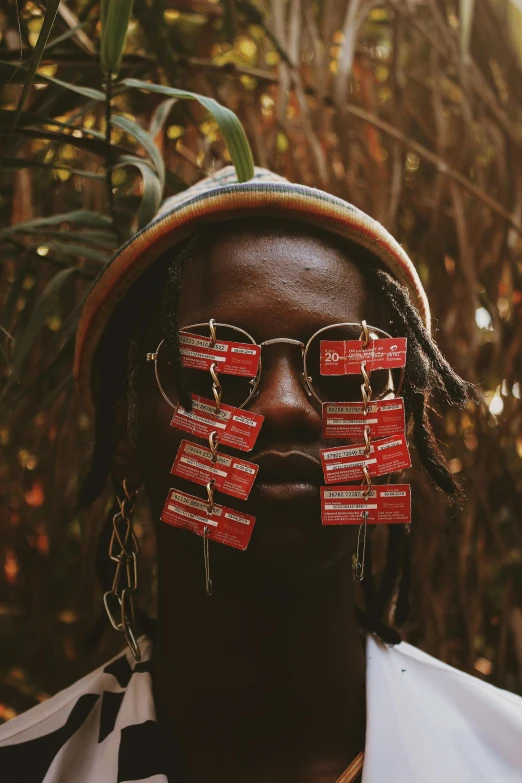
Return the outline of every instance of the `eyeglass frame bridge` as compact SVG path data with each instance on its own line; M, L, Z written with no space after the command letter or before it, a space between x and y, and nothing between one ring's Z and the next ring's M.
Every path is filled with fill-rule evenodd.
M250 334L240 327L230 324L222 323L210 318L209 322L196 323L183 327L178 331L193 329L205 326L211 329L210 343L216 344L215 329L220 326L230 328L243 334L252 344L261 348L268 345L277 344L283 344L296 345L300 347L303 361L303 370L300 374L305 385L307 393L311 396L322 406L325 402L317 394L312 385L312 377L308 375L307 360L308 351L313 340L321 333L337 327L359 327L362 331L359 339L363 340L365 348L368 344L369 339L374 339L372 332L378 337L382 336L393 339L392 335L377 327L367 326L366 322L346 322L331 324L316 331L309 339L306 345L301 341L291 338L273 338L258 344ZM178 406L172 403L165 391L160 381L158 367L158 354L165 341L162 338L155 352L146 354L146 361L154 361L155 376L158 387L162 396L174 411ZM258 369L251 392L245 401L236 408L240 409L245 408L255 395L260 385L262 370L262 357L260 353ZM403 366L401 373L397 390L390 389L397 397L400 393L403 385L405 370ZM389 373L391 378L391 369Z

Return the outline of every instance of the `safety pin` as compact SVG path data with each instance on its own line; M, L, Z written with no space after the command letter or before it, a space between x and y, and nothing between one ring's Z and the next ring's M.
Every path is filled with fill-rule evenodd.
M361 581L364 579L365 555L367 532L367 526L368 512L364 510L361 515L364 521L359 527L357 542L355 573L355 577ZM361 537L361 532L364 527L363 537L362 560L360 555Z
M208 532L209 534L209 527L205 524L203 531L203 543L204 557L205 579L205 585L206 595L211 598L212 592L212 581L210 577L210 566L209 543Z

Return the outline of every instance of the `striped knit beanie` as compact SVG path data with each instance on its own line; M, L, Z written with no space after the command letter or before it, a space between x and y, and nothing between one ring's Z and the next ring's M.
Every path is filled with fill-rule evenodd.
M168 249L188 238L200 225L241 218L254 214L271 217L283 217L319 227L351 241L369 250L395 278L409 289L410 295L428 329L430 325L429 304L419 276L405 251L382 225L351 204L318 189L291 183L284 178L266 169L256 167L254 178L238 184L234 166L228 166L212 176L205 178L181 193L166 200L153 220L120 248L95 281L87 295L81 312L77 331L74 370L74 375L85 402L92 408L91 383L94 358L105 329L118 304L141 275Z

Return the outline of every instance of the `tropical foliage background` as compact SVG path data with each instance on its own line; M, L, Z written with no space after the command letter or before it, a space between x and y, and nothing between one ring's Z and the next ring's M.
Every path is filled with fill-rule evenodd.
M214 100L238 114L252 146L255 161L298 181L324 188L354 203L386 224L413 257L432 303L437 340L460 374L479 385L482 404L457 413L434 405L435 430L468 495L464 510L452 509L416 467L413 472L415 517L412 534L416 567L412 616L405 630L407 639L439 658L501 686L522 693L522 390L522 16L518 6L497 0L303 0L122 0L118 3L107 0L9 0L0 11L1 142L0 203L2 249L0 339L2 389L0 427L0 720L5 720L61 688L119 649L121 639L108 633L97 651L85 656L81 640L100 610L91 557L106 498L81 516L75 510L77 480L89 449L92 425L77 396L70 376L74 329L82 296L115 248L152 215L160 200L232 160L246 178L250 164L234 115L220 110ZM144 508L138 521L148 583L153 588L153 544ZM179 90L196 92L204 100L186 101Z

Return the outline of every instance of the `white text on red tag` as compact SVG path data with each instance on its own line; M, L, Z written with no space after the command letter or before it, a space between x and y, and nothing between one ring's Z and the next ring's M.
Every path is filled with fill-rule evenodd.
M370 444L369 453L366 457L366 448L364 444L360 445L321 450L320 454L326 484L363 480L364 476L363 465L367 468L370 477L376 477L403 470L412 466L405 435L398 436L375 441Z
M215 403L198 395L192 395L192 411L188 412L182 407L178 405L171 421L171 426L199 437L207 439L212 431L217 431L217 439L219 443L244 451L250 451L254 446L264 419L261 415L240 409L221 403L219 414L215 414Z
M208 503L199 498L171 489L167 497L161 517L162 521L175 527L189 531L203 536L206 527L208 539L242 550L247 548L255 523L255 518L224 506L214 504L212 512L208 514Z
M365 414L363 402L356 402L322 403L322 434L324 438L334 438L359 439L364 436L365 427L369 427L369 435L373 438L387 437L404 432L405 428L404 402L402 398L395 398L388 400L378 400L370 403Z
M321 505L322 525L329 525L362 524L365 513L367 524L411 524L411 498L410 485L401 485L375 485L365 498L365 490L348 486L331 489L327 487L321 487Z
M367 348L363 348L363 342L359 340L342 340L338 341L326 340L321 340L320 347L320 375L340 375L357 374L361 372L361 366L364 361L367 373L379 369L389 369L405 367L406 361L407 338L383 338L371 340Z
M179 448L171 473L201 485L205 485L212 480L214 481L213 489L234 496L242 500L247 499L257 474L259 466L229 455L217 454L214 463L212 459L212 450L183 440Z
M211 348L209 338L195 334L181 331L179 335L180 347L183 366L195 369L208 370L214 363L216 372L238 376L255 377L258 371L261 348L255 344L224 341L216 342Z

